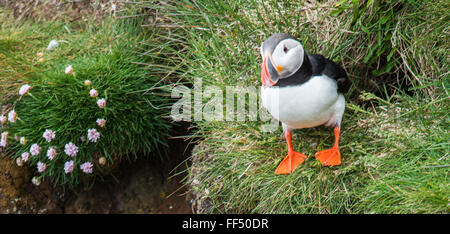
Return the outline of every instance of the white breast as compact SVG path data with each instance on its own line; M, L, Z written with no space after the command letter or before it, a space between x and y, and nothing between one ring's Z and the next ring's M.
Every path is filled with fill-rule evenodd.
M341 119L345 108L345 100L343 95L337 93L337 85L335 81L326 76L315 76L305 83L301 85L282 87L261 87L261 94L262 104L271 114L274 117L292 129L309 128L325 124L340 124Z

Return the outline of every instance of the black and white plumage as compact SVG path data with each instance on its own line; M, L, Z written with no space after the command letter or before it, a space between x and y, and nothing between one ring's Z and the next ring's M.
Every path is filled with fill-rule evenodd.
M293 37L287 34L275 34L268 38L261 46L261 54L263 61L261 68L261 79L263 84L261 88L261 93L262 105L277 119L282 123L285 134L290 134L293 129L310 128L323 125L340 128L341 121L345 108L345 99L344 94L348 91L350 84L344 69L335 63L325 58L321 55L308 55L299 41ZM321 162L325 165L332 165L337 163L332 164Z

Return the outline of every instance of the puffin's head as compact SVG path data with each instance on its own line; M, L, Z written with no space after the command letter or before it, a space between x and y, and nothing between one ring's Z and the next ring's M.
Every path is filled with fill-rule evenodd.
M292 36L284 33L279 33L271 36L261 44L261 56L264 58L261 66L261 79L264 86L273 86L281 79L291 76L302 66L304 58L304 50L300 42Z

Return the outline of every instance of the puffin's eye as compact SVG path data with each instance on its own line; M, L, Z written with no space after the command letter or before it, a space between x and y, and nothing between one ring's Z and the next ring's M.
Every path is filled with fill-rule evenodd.
M286 54L287 53L289 49L285 46L284 46L283 50Z

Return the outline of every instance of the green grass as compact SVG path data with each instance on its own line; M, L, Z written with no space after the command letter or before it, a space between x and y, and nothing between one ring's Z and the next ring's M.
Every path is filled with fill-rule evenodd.
M193 136L202 137L192 155L192 165L187 183L200 199L211 201L213 213L448 213L450 196L448 172L449 163L448 48L448 5L445 1L426 1L421 4L403 0L404 8L394 12L388 4L377 8L372 5L360 16L354 16L353 8L345 9L339 14L333 14L337 1L312 4L301 1L202 1L174 3L171 8L144 4L165 13L168 20L159 25L171 32L166 50L172 51L182 66L178 71L180 76L191 83L196 78L202 79L204 85L216 85L224 91L226 86L259 86L260 43L273 33L282 32L290 33L299 39L308 53L320 53L343 65L353 83L347 97L348 102L342 128L341 149L343 164L338 167L325 168L312 156L315 152L330 147L333 139L332 130L323 127L295 131L294 149L311 156L293 174L281 176L274 174L274 170L288 152L280 130L273 133L265 133L259 128L262 122L247 121L242 122L198 121L194 123L198 130ZM384 11L390 12L389 27L379 27L376 22L384 19L379 14ZM374 53L372 43L381 43ZM390 69L390 61L395 61Z
M95 180L109 174L122 159L134 160L138 157L153 155L152 161L164 159L164 150L172 127L165 116L169 115L170 102L166 93L160 89L161 79L157 70L142 65L147 63L158 62L148 57L139 56L143 52L154 47L146 38L153 38L156 31L141 31L142 19L132 18L117 20L107 17L99 24L90 21L86 24L68 23L60 21L44 22L39 23L28 20L14 21L7 12L2 12L1 19L5 22L0 29L0 56L5 59L0 62L0 77L4 81L1 92L4 108L1 113L5 115L14 108L18 115L18 121L2 126L2 132L9 131L8 151L13 159L19 158L22 153L29 151L32 144L37 143L42 148L39 155L31 157L27 163L35 170L38 162L46 163L47 169L42 173L36 172L36 177L50 181L53 185L62 185L73 187L79 184L92 185ZM71 141L80 148L76 157L70 157L64 153L64 146ZM96 143L88 141L87 130L93 128L100 132L100 139ZM42 136L46 128L56 132L56 138L49 144ZM80 165L88 161L94 165L92 174L83 173L80 169ZM21 97L17 94L19 89L25 83L33 87L28 94ZM70 173L65 173L64 166L69 159L75 161L75 169ZM51 161L45 154L50 147L56 148L58 152L57 157ZM51 51L45 50L51 39L57 39L60 45ZM107 101L105 109L100 109L95 102L102 97ZM106 128L98 127L96 120L102 118L106 120ZM65 67L70 64L75 72L70 75L64 73ZM94 87L99 93L97 98L90 97L89 92ZM14 137L26 137L26 143L22 145ZM89 80L93 83L89 86L84 85L84 80ZM106 165L98 162L103 156L106 160ZM41 57L37 56L38 52L44 53Z

